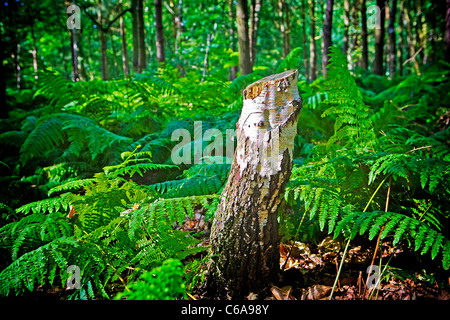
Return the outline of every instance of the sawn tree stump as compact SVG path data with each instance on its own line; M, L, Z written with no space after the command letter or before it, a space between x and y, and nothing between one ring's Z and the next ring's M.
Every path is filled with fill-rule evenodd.
M217 209L210 234L211 258L208 268L207 291L210 297L239 299L243 298L250 292L261 294L275 278L279 270L279 242L277 212L292 169L294 138L297 132L297 122L302 103L297 86L298 70L292 70L266 77L248 86L244 91L243 107L236 131L237 147L227 182L222 194L222 199Z

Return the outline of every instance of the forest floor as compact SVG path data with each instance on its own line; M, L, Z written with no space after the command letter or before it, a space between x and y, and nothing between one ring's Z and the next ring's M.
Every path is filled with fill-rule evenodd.
M388 300L450 300L450 270L444 270L438 262L414 252L413 248L398 245L393 248L390 241L382 242L374 264L379 265L379 253L382 252L382 266L380 273L387 263L386 271L382 275L382 280L378 290L371 291L366 289L367 271L372 262L376 240L369 241L363 238L355 238L349 245L344 264L333 296L333 300L370 300ZM334 284L346 243L341 238L334 239L330 234L316 244L294 241L290 241L280 244L280 278L278 283L270 285L270 293L264 297L259 297L251 293L247 296L248 300L262 299L267 300L328 300ZM65 289L49 286L39 286L36 290L25 295L21 299L42 301L49 300L64 300L68 293ZM177 229L195 232L204 231L202 241L197 245L207 245L209 241L209 222L205 223L203 214L196 213L192 219L187 217L182 225L175 226ZM106 288L112 298L119 292L124 289L120 282ZM189 299L204 299L201 284L193 292Z
M370 300L394 300L450 300L450 272L443 270L440 264L414 252L412 248L398 245L392 248L392 241L385 241L381 243L381 248L378 252L374 264L379 265L380 261L379 256L381 251L382 257L381 267L379 273L387 266L378 289L373 291L366 289L367 275L368 269L372 262L376 238L372 241L362 238L355 238L349 245L344 264L332 298L336 300ZM341 239L335 239L330 235L324 237L318 244L314 244L295 241L280 244L280 282L270 288L271 294L261 298L251 294L246 299L285 300L328 300L334 284L346 243ZM205 224L202 218L198 219L192 219L186 218L180 229L194 231L198 229L204 229ZM193 294L194 299L202 299L202 294ZM203 244L209 243L206 235ZM375 284L375 277L368 282Z

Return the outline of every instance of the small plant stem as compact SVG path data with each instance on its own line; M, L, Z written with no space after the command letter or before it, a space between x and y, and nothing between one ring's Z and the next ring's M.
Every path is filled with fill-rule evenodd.
M349 237L346 245L340 265L332 290L330 294L329 300L331 300L333 296L336 285L338 281L343 264L345 260L346 253L351 239L351 237ZM364 209L363 212L367 212L366 211L372 201L374 197L377 193L387 178L387 175L381 182L377 188L372 195Z
M381 235L384 229L385 225L383 225L380 230L375 248L370 267L367 278L366 283L367 284L369 280L369 278L372 272L372 267L374 263L380 242L381 238ZM391 186L391 182L392 178L393 177L389 176L389 186L388 188L386 201L385 212L389 211L388 210L389 205L389 201ZM364 290L363 297L365 297L366 290L367 286L366 286ZM381 254L380 256L380 265L381 263Z
M331 300L337 284L342 268L344 263L347 250L350 243L351 238L348 238L348 240L346 246L344 250L343 256L341 261L337 275L335 279L335 281L330 295L329 300Z
M295 242L298 236L300 229L300 228L302 224L306 214L306 209L305 212L303 214L302 218L298 227L295 235L294 236L293 243L290 249L286 259L281 270L284 271L284 270L289 259L294 246L295 246Z

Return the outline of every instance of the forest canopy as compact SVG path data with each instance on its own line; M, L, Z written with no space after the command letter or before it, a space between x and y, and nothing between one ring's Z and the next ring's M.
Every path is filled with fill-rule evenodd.
M0 299L215 299L210 289L212 274L209 269L215 241L210 241L228 182L233 179L235 152L239 147L239 120L253 83L272 75L282 78L283 90L293 84L299 114L287 178L279 190L269 189L278 206L273 218L277 232L275 277L257 292L250 292L251 285L231 288L225 298L288 300L351 299L405 300L420 299L450 299L450 1L404 0L100 0L52 1L10 0L0 3L0 75ZM252 211L244 206L234 213ZM235 272L252 278L252 273ZM245 231L235 237L245 239ZM371 285L373 270L377 280Z

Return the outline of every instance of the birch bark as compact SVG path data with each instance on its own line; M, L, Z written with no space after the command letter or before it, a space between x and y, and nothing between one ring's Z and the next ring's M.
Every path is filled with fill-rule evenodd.
M236 129L237 146L227 183L222 194L222 198L215 215L210 237L212 259L209 265L209 274L207 283L208 295L242 300L249 292L262 293L276 277L279 270L279 244L277 212L283 199L282 195L291 173L293 157L294 138L297 132L297 122L302 103L297 87L298 70L291 70L264 78L248 86L244 91L243 109Z

